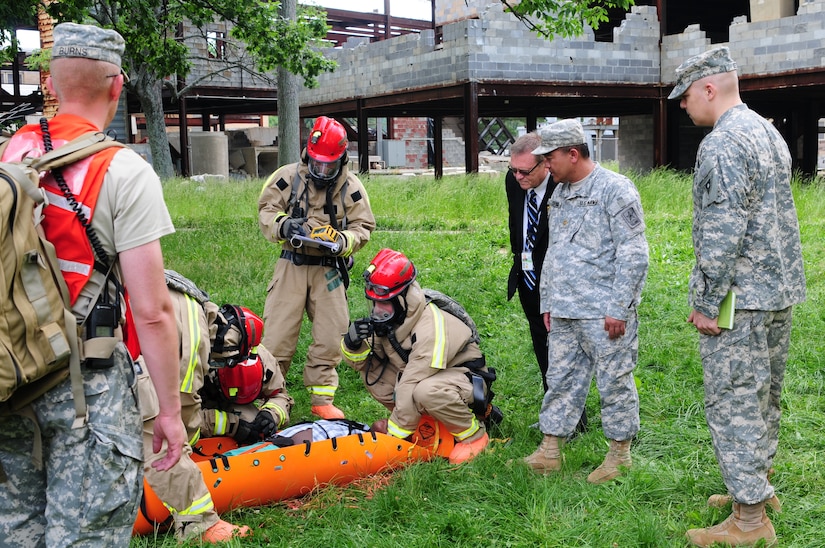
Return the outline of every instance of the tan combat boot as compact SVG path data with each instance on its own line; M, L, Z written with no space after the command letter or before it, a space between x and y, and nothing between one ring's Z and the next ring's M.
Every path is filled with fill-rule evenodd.
M766 546L773 546L777 540L774 528L765 512L765 501L757 504L749 505L733 502L731 515L720 524L707 528L689 530L686 534L691 544L701 547L707 547L715 543L719 543L732 546L750 546L764 539Z
M733 497L729 494L714 494L709 497L707 503L708 507L723 508L733 502ZM781 503L776 494L774 494L771 498L766 501L767 505L772 508L774 512L781 513ZM768 483L775 473L775 468L770 468L767 473Z
M733 502L733 497L728 494L723 495L721 494L714 494L709 497L707 503L708 507L723 508ZM781 503L775 493L771 498L766 501L766 504L772 508L775 513L782 513Z
M612 480L621 475L620 467L630 468L632 464L630 452L630 440L622 441L610 440L610 448L602 464L588 476L587 481L594 484L600 484Z
M523 459L525 463L535 471L544 474L551 472L561 470L562 458L560 447L562 442L560 437L549 435L545 435L540 445L535 452Z

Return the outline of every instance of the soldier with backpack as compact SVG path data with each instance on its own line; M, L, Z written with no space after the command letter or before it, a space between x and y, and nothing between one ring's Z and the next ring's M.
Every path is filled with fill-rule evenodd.
M66 376L13 414L0 417L0 482L0 544L11 546L128 545L142 489L142 437L132 358L123 343L117 343L109 356L82 361L82 384L78 387ZM155 420L153 449L158 452L165 443L167 455L153 465L158 469L168 469L179 460L185 439L180 410L175 320L165 283L159 238L174 231L163 197L160 182L148 164L127 148L110 148L44 177L41 185L50 196L50 205L44 209L43 229L57 252L85 350L94 350L96 339L118 339L124 328L135 330L159 398L159 413ZM18 161L25 157L37 157L84 134L103 130L112 121L124 82L121 64L124 42L119 33L91 26L66 23L55 26L49 89L60 100L59 114L47 124L25 126L11 139L3 154L3 161ZM126 298L122 290L124 286L130 291L132 324L124 323ZM83 395L87 414L77 418L74 402ZM58 188L58 174L67 190Z
M303 382L311 397L311 413L323 419L344 418L344 413L333 404L338 384L337 366L341 361L340 336L347 328L349 313L346 293L353 254L367 243L376 224L364 186L355 174L348 171L347 136L344 127L335 120L322 116L316 119L300 162L283 166L268 179L258 200L259 226L266 239L282 246L268 289L264 312L265 332L263 344L276 358L285 376L292 364L305 311L312 324L312 342L309 346L303 370Z
M495 371L486 367L484 357L479 347L477 334L468 323L428 300L416 279L416 270L412 262L402 253L389 249L381 249L364 272L365 294L371 307L370 316L352 321L341 343L345 361L358 371L371 395L391 412L390 418L375 422L373 429L403 439L412 436L423 414L445 423L457 442L449 457L451 463L461 463L476 457L490 443L484 422L492 410L490 384L495 378Z

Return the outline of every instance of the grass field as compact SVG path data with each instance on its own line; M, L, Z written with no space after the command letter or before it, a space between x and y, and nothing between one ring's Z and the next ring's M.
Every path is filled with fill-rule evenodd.
M506 301L506 276L510 267L503 176L454 176L435 181L430 178L372 177L364 179L378 224L369 244L357 254L349 294L351 315L357 317L367 313L360 274L380 247L401 249L418 266L420 284L446 292L462 302L478 324L486 357L499 373L496 401L506 415L489 451L464 466L452 466L443 461L415 464L401 471L340 488L323 488L298 501L232 512L224 518L253 527L254 535L232 546L401 547L686 547L685 530L717 523L730 512L706 507L707 496L724 491L704 419L702 379L696 331L687 323L687 278L692 265L690 177L663 170L633 177L642 195L651 263L640 312L640 352L636 376L641 402L641 430L633 445L634 469L613 483L593 487L584 478L601 462L607 447L601 428L598 395L592 390L587 406L591 430L566 445L564 470L550 477L536 475L516 461L536 449L542 434L529 426L536 421L543 393L527 327L517 300ZM821 521L825 512L825 481L821 469L825 455L825 350L823 294L825 187L822 183L795 185L808 281L808 302L797 307L783 401L783 421L773 483L784 506L782 514L770 514L782 546L820 548L825 542ZM266 242L258 231L256 201L262 181L201 185L187 181L166 182L165 193L178 233L163 240L167 266L195 280L218 303L242 303L260 313L279 248ZM335 402L353 419L368 423L385 415L382 407L372 401L353 370L340 366L341 385ZM296 401L292 421L310 420L308 399L299 376L309 338L305 328L287 383ZM135 539L131 546L176 546L172 536Z

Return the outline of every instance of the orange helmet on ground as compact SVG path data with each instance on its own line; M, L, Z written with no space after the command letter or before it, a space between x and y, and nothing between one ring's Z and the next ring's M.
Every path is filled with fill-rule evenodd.
M231 401L238 404L245 404L253 402L260 395L263 382L263 367L261 357L253 353L241 362L219 368L217 372L219 383L224 396Z
M326 183L334 181L338 176L341 170L343 158L346 152L348 141L345 128L337 121L324 115L317 118L308 139L307 148L307 163L310 174L315 181Z

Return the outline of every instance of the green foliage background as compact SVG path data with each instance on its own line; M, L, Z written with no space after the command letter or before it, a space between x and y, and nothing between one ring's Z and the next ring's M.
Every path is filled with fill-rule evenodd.
M543 394L526 324L517 300L506 302L506 277L510 267L503 176L452 176L436 181L428 177L368 177L364 179L379 225L367 247L357 254L349 295L353 318L367 313L360 273L381 247L399 248L415 262L422 285L444 291L462 302L477 322L488 361L497 368L496 401L506 415L489 451L466 465L452 466L442 460L415 464L384 478L388 485L376 491L361 483L353 486L322 488L297 503L233 511L224 518L253 527L253 537L230 543L236 546L423 547L663 547L687 546L684 531L720 522L730 511L706 507L707 496L724 491L704 419L702 377L695 330L687 323L687 276L692 265L690 177L662 169L645 175L629 174L641 191L652 263L641 307L640 353L636 376L641 402L642 429L633 445L634 469L614 483L594 487L584 479L601 461L608 447L600 428L599 396L593 389L587 402L591 429L565 446L566 461L562 472L546 477L535 475L517 461L537 447L542 434L529 426L536 421ZM782 546L821 547L821 517L825 512L825 480L820 468L825 446L823 301L825 187L820 183L794 184L808 276L809 301L797 307L783 401L783 421L773 483L784 506L782 514L770 513ZM265 241L258 230L256 204L262 181L199 185L189 181L170 181L164 188L178 233L163 240L167 266L187 275L209 292L216 303L240 302L261 313L266 289L279 248ZM370 422L384 416L383 408L371 400L353 371L340 366L341 386L336 401L352 419ZM300 373L309 337L305 328L287 383L297 401L292 421L311 419ZM172 535L134 539L131 546L177 546Z

